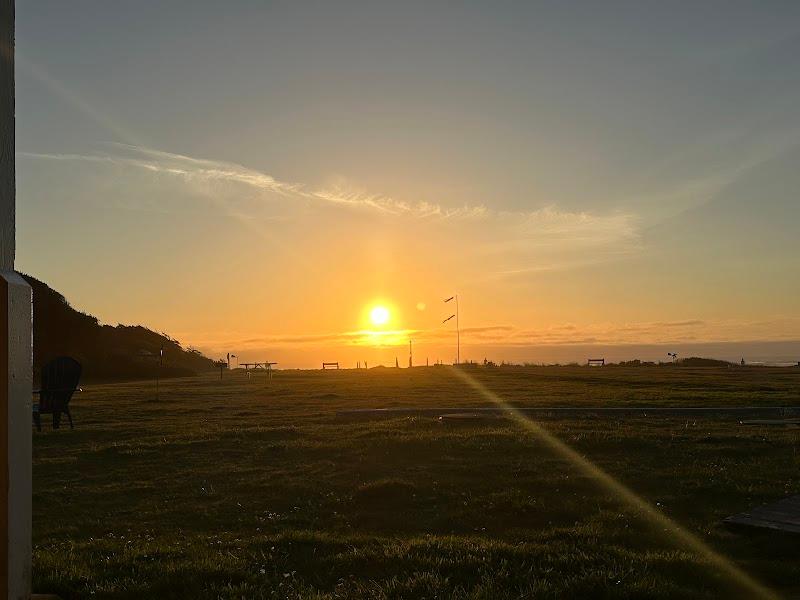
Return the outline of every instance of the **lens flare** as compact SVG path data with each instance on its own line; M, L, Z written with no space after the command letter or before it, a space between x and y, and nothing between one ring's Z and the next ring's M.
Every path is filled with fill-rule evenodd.
M669 535L672 542L689 549L747 591L748 597L774 600L778 598L776 594L736 566L730 560L716 552L697 537L657 510L649 503L537 423L531 420L465 371L456 367L449 367L452 373L488 400L507 411L510 416L519 424L536 435L552 450L568 461L581 472L594 480L624 503L652 521L658 529Z

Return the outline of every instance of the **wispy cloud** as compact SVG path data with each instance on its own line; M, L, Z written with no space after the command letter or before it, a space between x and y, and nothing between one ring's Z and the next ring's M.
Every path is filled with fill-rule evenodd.
M267 193L271 193L345 207L370 209L390 214L420 217L475 217L485 215L488 209L481 206L448 208L426 202L408 203L383 195L354 190L340 185L322 189L313 189L306 184L282 181L268 174L236 163L198 158L134 145L113 143L109 145L114 151L105 154L45 153L18 152L17 157L24 158L63 161L76 161L125 165L152 172L180 178L193 185L209 185L223 183L242 185Z
M553 206L530 211L496 211L481 205L445 206L425 201L411 202L396 199L386 195L362 191L340 184L325 188L315 189L303 183L282 181L264 172L231 162L198 158L135 145L112 143L110 152L94 154L17 152L17 156L21 158L63 161L79 161L123 165L180 178L189 183L200 185L223 183L242 185L259 191L345 207L368 209L394 215L427 218L491 219L507 222L519 230L534 227L544 236L574 236L578 242L584 238L613 238L630 235L634 229L634 218L630 215L599 216L584 212L559 211ZM507 243L530 243L530 240L518 239Z
M591 343L613 345L640 344L660 344L698 342L735 342L759 340L792 340L800 337L800 319L788 317L765 321L730 320L718 321L696 319L670 321L627 323L597 323L580 326L555 326L539 329L529 329L515 330L506 340L512 345L530 345L534 344L557 345Z
M441 247L458 248L473 258L465 266L475 275L465 277L465 281L487 281L576 268L615 260L639 250L639 218L628 213L596 214L584 211L564 211L552 205L525 211L496 210L483 205L448 206L426 201L411 202L364 190L340 181L327 187L315 188L305 183L286 181L262 171L231 162L206 159L129 144L112 143L104 145L103 151L91 154L18 152L17 157L31 160L82 162L132 170L131 177L137 172L164 177L164 194L136 194L137 185L152 187L153 180L125 182L125 200L117 199L126 209L159 211L186 210L182 199L195 196L261 237L268 237L254 220L258 218L285 219L308 214L308 209L354 211L379 219L398 219L410 233L419 225L436 228L427 232L427 239ZM273 231L267 241L302 261L290 244L283 243ZM118 170L113 173L116 184L122 187L121 178L126 174Z

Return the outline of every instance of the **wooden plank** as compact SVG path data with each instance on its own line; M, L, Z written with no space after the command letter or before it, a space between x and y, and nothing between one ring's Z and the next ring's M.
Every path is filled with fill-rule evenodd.
M774 503L761 506L726 518L724 522L729 525L756 527L795 533L800 533L800 495L787 498Z
M600 407L556 406L550 407L539 406L535 407L519 407L512 409L518 413L528 415L560 415L564 416L595 415L604 415L616 417L633 416L633 417L662 416L701 417L706 416L726 416L735 418L758 417L775 419L787 416L796 416L800 411L800 407L780 406L688 406L658 407L634 406ZM339 416L359 415L386 416L417 415L422 416L427 415L437 417L441 414L462 412L501 413L511 412L511 408L480 406L482 407L440 407L436 408L426 407L351 409L337 412Z
M741 421L741 424L746 425L756 425L779 426L796 426L800 425L800 419L756 419L752 420L745 420Z

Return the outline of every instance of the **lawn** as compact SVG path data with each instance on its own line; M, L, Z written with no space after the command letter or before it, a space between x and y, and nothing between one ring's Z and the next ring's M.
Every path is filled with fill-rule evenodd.
M72 401L77 429L34 433L34 591L58 593L64 598L364 598L747 597L750 593L674 535L553 450L534 429L502 416L450 420L429 416L341 415L339 411L362 408L491 406L490 402L446 367L430 368L276 372L272 382L238 372L162 381L158 400L153 383L90 385ZM735 417L601 416L589 414L536 416L536 422L743 570L782 595L800 594L798 538L778 534L731 530L720 522L725 516L800 492L798 428L740 424ZM671 367L540 367L468 368L470 376L514 406L800 406L800 368L691 369Z

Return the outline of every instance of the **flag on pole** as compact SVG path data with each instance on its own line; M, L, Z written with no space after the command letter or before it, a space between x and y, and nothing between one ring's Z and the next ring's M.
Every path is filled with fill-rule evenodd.
M445 304L446 303L454 299L454 296L452 296L444 300Z

